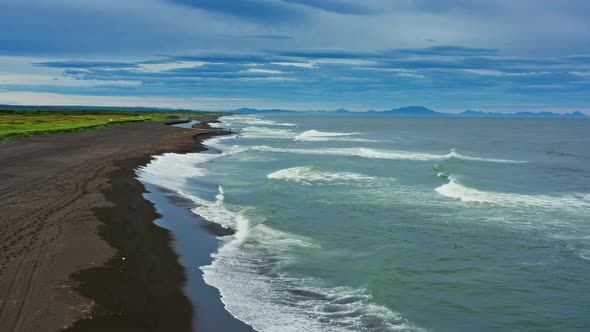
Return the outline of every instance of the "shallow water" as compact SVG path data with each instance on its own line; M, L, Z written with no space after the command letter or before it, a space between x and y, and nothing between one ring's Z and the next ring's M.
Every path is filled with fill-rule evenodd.
M345 116L234 116L224 118L220 126L237 131L237 135L208 140L211 153L182 155L165 154L137 173L143 181L166 188L193 202L193 213L237 231L235 235L224 237L211 263L201 267L205 282L219 289L226 310L259 331L382 331L405 330L457 331L526 330L590 330L590 282L587 278L590 266L590 120L533 119L401 118Z
M184 123L177 124L173 125L173 126L186 129L192 129L192 126L199 123L199 121L195 120L191 120L191 121Z

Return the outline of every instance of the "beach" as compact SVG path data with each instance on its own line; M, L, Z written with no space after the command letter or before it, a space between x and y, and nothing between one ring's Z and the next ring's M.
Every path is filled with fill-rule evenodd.
M221 117L130 124L92 131L3 141L0 150L0 331L312 331L470 331L475 326L486 331L585 330L590 326L587 314L589 284L585 278L589 269L589 207L588 121L534 119L398 118L363 116L230 115Z
M204 150L200 140L229 132L210 128L205 124L216 119L201 119L200 130L172 127L160 122L137 123L91 131L30 137L0 142L0 331L54 331L62 329L77 331L191 330L193 315L191 304L182 291L186 276L171 245L171 235L152 222L159 217L153 205L143 197L145 188L135 177L134 169L149 162L152 156L167 152L184 153Z

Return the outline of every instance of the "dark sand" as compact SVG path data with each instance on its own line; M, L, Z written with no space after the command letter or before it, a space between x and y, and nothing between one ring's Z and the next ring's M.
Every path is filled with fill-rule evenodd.
M0 142L0 331L55 331L66 327L72 331L191 331L193 315L191 304L182 291L185 280L185 273L170 245L171 238L167 231L152 223L158 216L152 204L143 198L144 188L134 177L134 168L147 163L153 155L169 152L194 152L202 150L199 140L228 132L208 129L197 130L176 128L159 123L140 123L112 127L96 131L26 138ZM198 124L203 129L207 124Z
M198 267L211 264L212 259L211 254L219 248L220 243L216 236L230 235L234 233L217 224L209 222L199 217L189 210L194 207L194 202L178 197L177 193L172 192L146 184L148 192L145 196L148 200L154 203L158 212L162 215L155 223L160 226L169 230L173 237L173 245L179 256L179 260L184 267L188 281L184 289L185 293L194 305L193 309L194 313L193 330L199 331L228 332L254 332L251 327L236 319L223 307L218 290L206 284L203 279L202 272Z

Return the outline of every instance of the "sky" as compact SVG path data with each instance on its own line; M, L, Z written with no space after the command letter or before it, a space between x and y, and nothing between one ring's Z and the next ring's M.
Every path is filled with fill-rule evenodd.
M0 0L0 104L53 105L143 106L219 110L249 107L262 109L325 110L344 108L355 111L391 109L411 105L423 105L439 111L458 112L468 109L502 112L527 111L590 112L590 1L580 0L279 0Z

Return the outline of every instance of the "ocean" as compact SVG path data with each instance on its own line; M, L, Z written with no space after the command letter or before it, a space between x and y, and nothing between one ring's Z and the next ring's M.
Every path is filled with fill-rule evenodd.
M211 149L205 153L160 155L136 173L144 183L165 189L188 201L194 214L236 232L232 235L220 236L210 264L198 266L205 282L218 290L225 308L232 316L261 331L590 331L590 139L590 120L570 119L424 118L365 116L279 116L241 115L223 117L217 126L234 131L235 135L212 138L205 143Z

